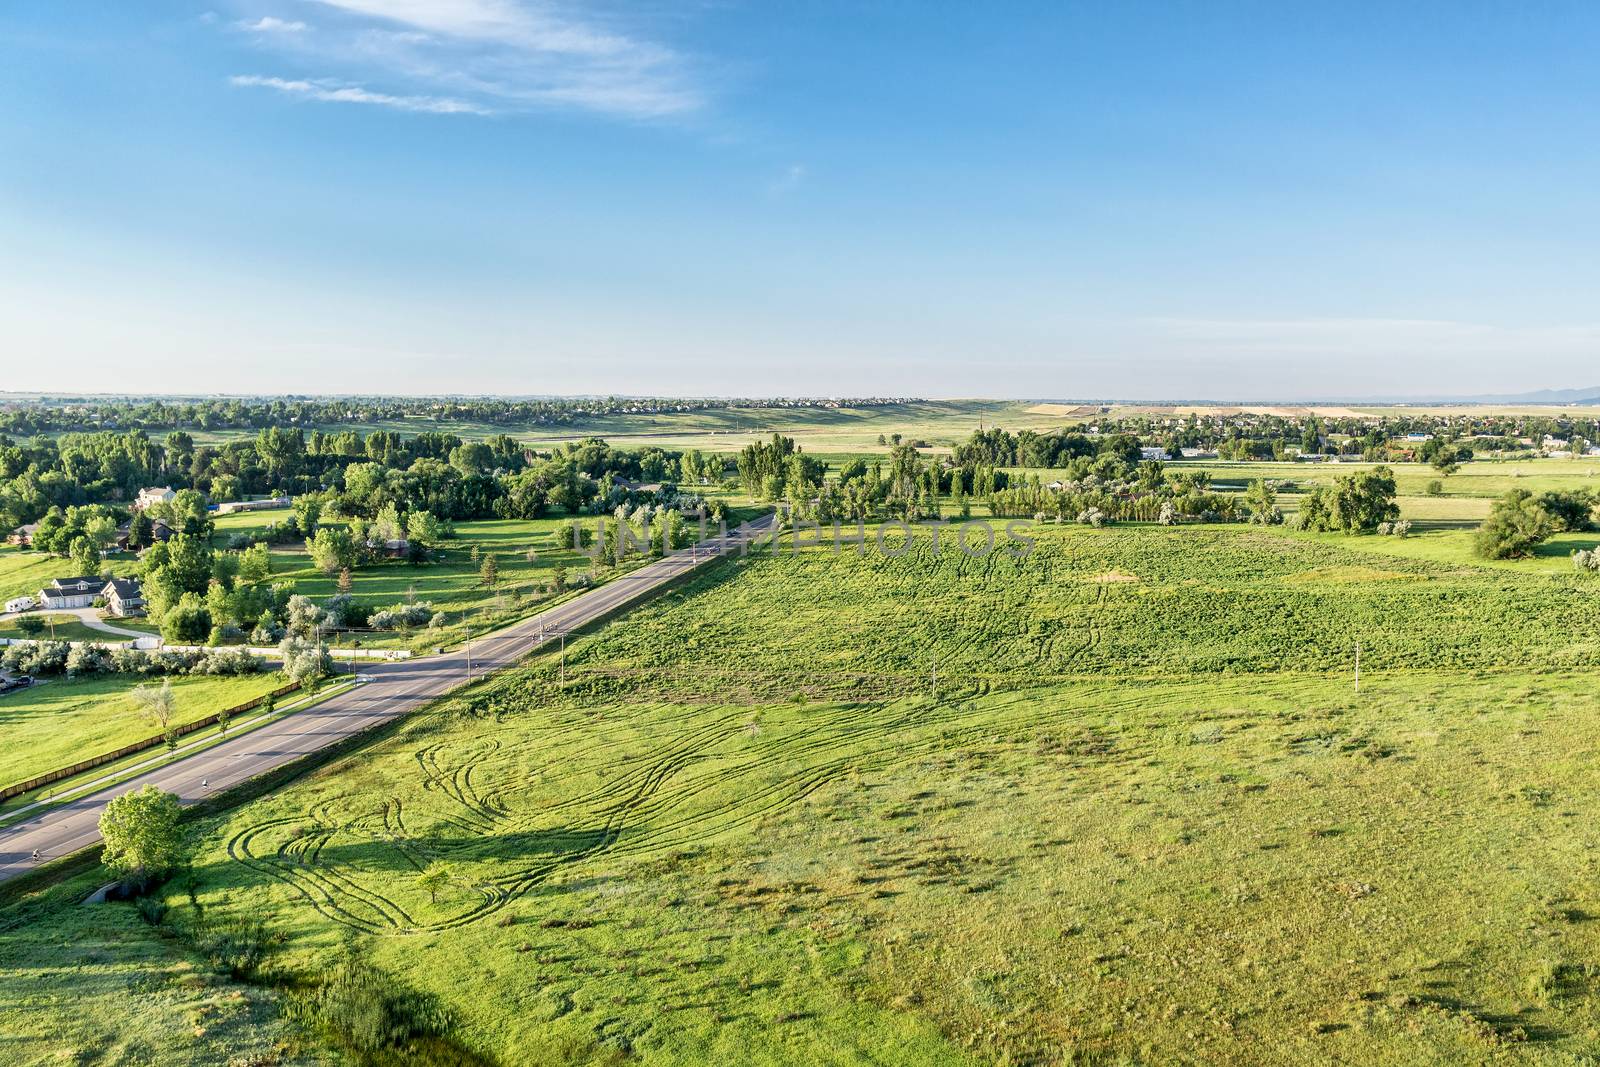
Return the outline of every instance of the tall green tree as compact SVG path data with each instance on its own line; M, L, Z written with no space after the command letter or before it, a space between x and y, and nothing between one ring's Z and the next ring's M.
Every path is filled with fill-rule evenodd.
M1548 511L1541 507L1529 491L1514 488L1497 501L1474 537L1474 550L1480 557L1490 559L1520 558L1531 555L1535 547L1550 537L1556 530L1557 525Z
M181 858L182 836L179 827L180 809L178 796L147 784L143 789L111 799L99 820L99 830L104 843L102 861L107 868L123 879L143 881L176 865Z

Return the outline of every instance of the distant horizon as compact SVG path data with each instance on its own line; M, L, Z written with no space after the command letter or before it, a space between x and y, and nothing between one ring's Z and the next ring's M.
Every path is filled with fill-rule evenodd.
M565 393L465 392L146 392L126 391L92 392L65 390L0 390L0 402L88 401L329 400L469 400L574 402L612 400L740 403L776 402L901 403L1016 403L1074 405L1330 406L1341 405L1395 406L1500 405L1515 404L1558 407L1600 403L1600 385L1589 389L1543 389L1521 394L1501 394L1260 397L1199 396L1188 397L1082 396L881 395L745 393L735 394L592 392ZM1569 399L1548 394L1571 394Z

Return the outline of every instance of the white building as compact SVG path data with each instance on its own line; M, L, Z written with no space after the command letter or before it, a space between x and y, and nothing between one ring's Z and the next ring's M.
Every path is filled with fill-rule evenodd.
M20 596L5 602L4 611L10 613L25 612L36 606L35 598L31 596Z
M139 581L131 579L119 579L115 578L104 584L101 595L105 598L108 612L115 617L127 617L144 614L145 602Z
M56 578L41 590L38 599L41 607L48 609L65 609L89 607L105 587L105 580L97 577Z
M131 506L135 510L140 510L157 504L170 502L175 498L176 492L168 485L167 487L148 487L141 490Z

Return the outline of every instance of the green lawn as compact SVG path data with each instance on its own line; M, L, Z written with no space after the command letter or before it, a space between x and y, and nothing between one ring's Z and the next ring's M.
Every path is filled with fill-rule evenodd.
M95 629L83 623L75 615L60 613L35 613L30 616L45 622L45 628L37 635L37 639L50 640L95 642L114 644L128 640L124 637ZM0 622L0 638L15 639L33 639L33 635L24 632L18 625L17 619Z
M142 682L159 685L161 681L120 675L105 675L83 679L47 678L30 688L0 696L0 785L18 782L159 733L158 729L141 717L130 691ZM172 679L176 702L175 724L189 722L263 694L284 684L276 672L244 677L185 676Z

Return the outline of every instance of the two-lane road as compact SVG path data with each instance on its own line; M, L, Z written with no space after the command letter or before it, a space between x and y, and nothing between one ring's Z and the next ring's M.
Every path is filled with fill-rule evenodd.
M152 783L189 804L320 750L371 727L403 715L467 683L468 658L465 650L436 656L357 668L369 682L182 760L45 811L35 817L0 830L0 881L97 843L99 816L111 798ZM740 538L767 533L773 518L769 515L722 536L664 557L495 634L470 644L472 679L515 664L533 650L636 601L724 553L740 550Z

